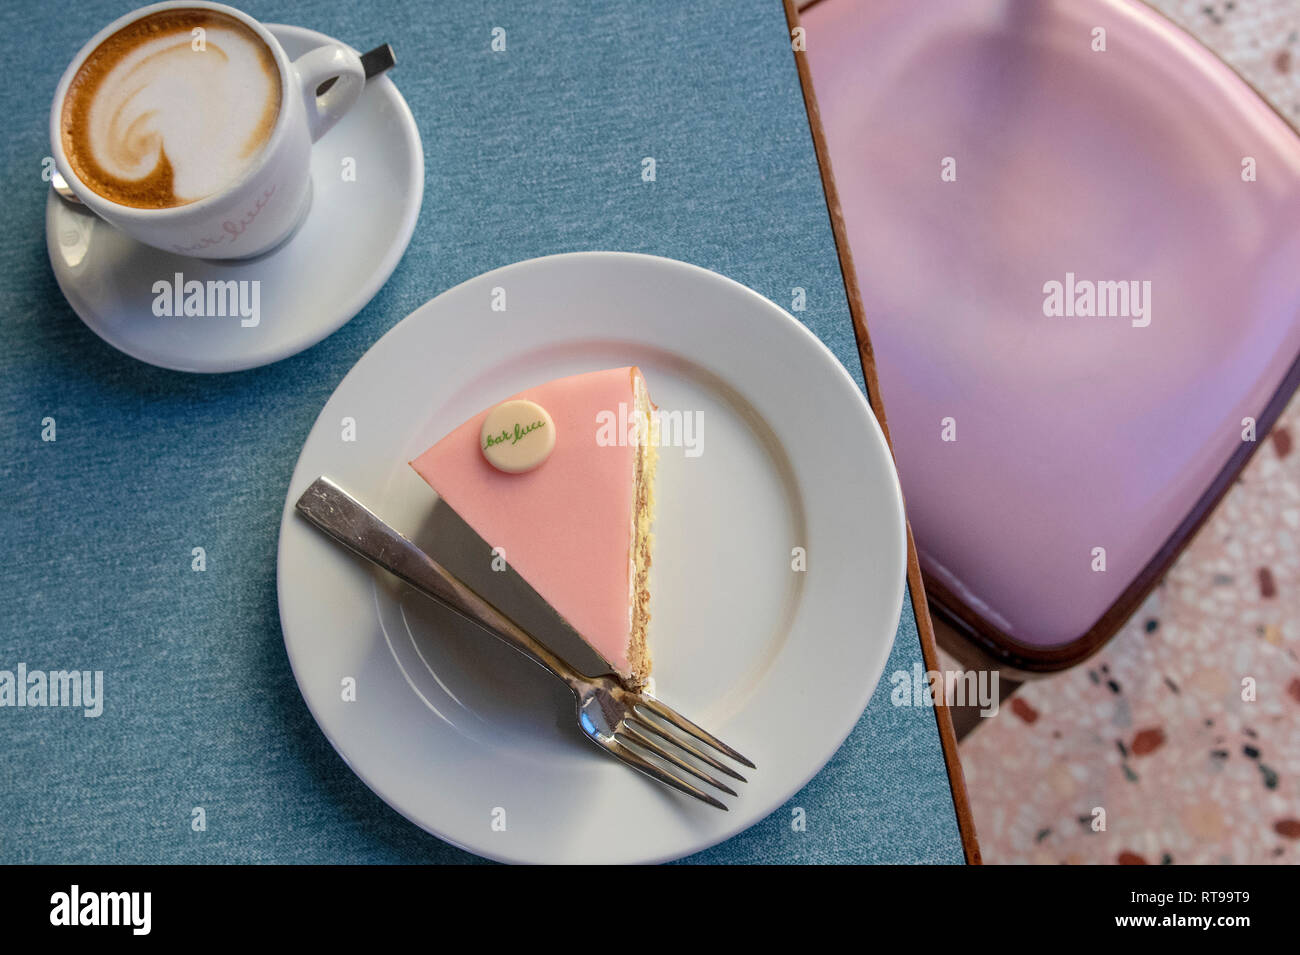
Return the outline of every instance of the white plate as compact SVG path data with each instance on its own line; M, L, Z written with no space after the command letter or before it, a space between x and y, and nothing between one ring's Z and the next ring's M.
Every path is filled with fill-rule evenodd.
M733 281L694 266L652 256L595 252L544 257L495 270L445 292L392 328L351 370L326 405L304 445L286 500L279 547L279 600L286 645L300 689L322 730L353 770L392 807L428 831L485 857L520 862L651 862L677 858L721 841L762 819L789 799L825 764L857 722L886 663L901 612L906 560L903 511L897 479L883 435L853 379L812 333L770 301ZM751 757L759 765L727 814L680 796L604 755L577 732L569 691L524 658L337 547L297 516L291 505L314 478L328 474L441 560L465 560L428 531L435 496L406 463L468 416L521 389L559 376L634 363L643 369L657 405L700 415L701 454L660 448L652 591L656 693ZM792 548L806 548L807 570L792 571ZM490 309L496 288L505 289L507 311ZM356 679L356 701L342 700L345 679ZM343 441L345 418L355 422L355 441ZM504 809L505 831L492 828Z
M51 189L46 210L47 247L55 276L67 300L89 328L114 347L145 362L185 372L229 372L268 364L304 350L337 330L361 310L389 278L409 243L421 205L424 184L423 153L419 133L406 102L388 75L369 79L359 101L312 150L313 200L307 216L291 238L268 254L240 262L203 260L163 252L135 241L81 207L62 201ZM238 317L158 317L153 314L154 283L180 272L188 280L254 280L260 282L260 323L245 328ZM292 58L330 41L324 34L293 26L267 25ZM344 158L355 159L356 180L343 179Z

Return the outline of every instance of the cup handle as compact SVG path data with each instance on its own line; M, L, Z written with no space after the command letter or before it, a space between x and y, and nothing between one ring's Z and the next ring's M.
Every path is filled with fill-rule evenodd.
M292 65L300 84L312 140L319 140L356 102L364 86L365 74L359 56L340 44L329 44L313 50L293 61ZM335 80L323 94L317 95L318 87L330 79Z

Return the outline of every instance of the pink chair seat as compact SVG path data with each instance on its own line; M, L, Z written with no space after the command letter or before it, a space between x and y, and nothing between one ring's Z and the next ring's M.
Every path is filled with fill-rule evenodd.
M1081 660L1112 634L1176 555L1255 446L1243 440L1243 419L1254 418L1260 439L1297 382L1300 352L1300 138L1244 81L1188 35L1141 3L1124 0L825 0L804 13L809 60L875 354L908 509L931 594L972 639L1003 662L1027 670L1055 669ZM1150 283L1149 324L1133 312L1116 317L1048 317L1046 284L1074 281ZM943 181L945 157L955 160L956 181ZM1105 52L1093 50L1097 27L1105 29ZM955 440L944 440L945 418L955 424Z

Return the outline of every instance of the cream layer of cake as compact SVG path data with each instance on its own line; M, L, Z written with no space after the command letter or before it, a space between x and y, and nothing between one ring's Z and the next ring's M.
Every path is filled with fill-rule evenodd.
M506 562L632 685L643 685L651 667L647 644L653 476L656 459L651 435L652 409L643 377L637 367L624 367L552 380L502 400L530 400L545 409L554 425L554 447L540 466L522 473L506 473L490 464L481 447L481 429L492 407L467 420L410 463L414 470L493 548L502 548Z

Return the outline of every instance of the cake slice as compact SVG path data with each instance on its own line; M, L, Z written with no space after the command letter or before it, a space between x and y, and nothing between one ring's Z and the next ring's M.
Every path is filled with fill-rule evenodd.
M653 407L640 369L631 366L557 379L526 390L470 418L410 463L413 468L492 548L500 548L507 563L634 688L643 686L652 668L646 637L650 617L648 579L651 556L652 489L656 458L652 437Z

